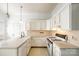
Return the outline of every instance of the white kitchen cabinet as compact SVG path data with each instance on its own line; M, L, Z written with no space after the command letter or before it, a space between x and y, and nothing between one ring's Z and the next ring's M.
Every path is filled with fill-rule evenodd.
M59 14L57 14L53 17L52 21L53 19L53 27L57 27L61 25L60 24Z
M10 41L9 39L9 41L5 41L0 43L0 56L27 56L30 50L31 46L31 38L29 37L22 37L24 38L15 39Z
M46 28L46 20L35 20L30 22L30 26L31 30L45 30Z
M17 56L18 54L17 53L17 49L13 48L12 49L6 48L7 49L3 48L1 49L0 50L0 56Z
M61 10L60 15L60 25L62 29L69 30L70 28L71 23L70 22L70 8L69 10L70 6L68 5L66 6Z
M53 46L53 56L79 56L79 49L77 48L61 48L57 46Z
M47 22L47 30L50 30L51 28L51 19L48 19Z
M46 47L47 46L46 39L45 37L32 37L32 46L37 47Z
M53 28L54 27L59 26L59 15L56 15L47 20L47 30L52 30Z
M21 56L26 56L26 53L27 49L26 48L27 44L26 41L23 45L18 48L18 55Z
M54 42L53 45L53 56L79 56L79 48L78 47L66 42L61 41L61 43L58 43Z
M60 21L61 25L61 28L67 30L79 30L79 4L71 3L73 4L66 5L62 10L60 13L60 19L61 23Z
M53 42L53 56L60 56L61 54L60 48L55 44Z
M27 39L26 46L26 54L27 56L31 48L31 39L29 39L28 41Z
M61 29L68 30L79 30L79 19L78 21L79 17L79 4L73 3L69 4L58 4L62 6L59 6L55 9L52 17L52 22L53 20L52 24L53 24L52 28L55 27L60 27ZM56 10L56 11L55 12L55 10ZM55 14L55 15L54 16L54 14Z
M28 55L29 52L31 47L31 39L29 39L25 41L18 49L18 56L24 56Z
M60 9L54 9L57 10L53 13L56 14L52 16L52 26L53 24L52 28L55 28L53 27L58 28L59 28L67 30L71 29L70 28L71 23L69 22L71 22L70 17L70 4L61 4L61 7L56 7Z

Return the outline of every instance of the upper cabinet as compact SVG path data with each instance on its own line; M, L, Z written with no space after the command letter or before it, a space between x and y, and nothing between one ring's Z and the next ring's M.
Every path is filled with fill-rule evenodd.
M73 4L61 4L61 6L57 6L55 10L57 11L54 11L52 18L52 26L53 24L52 28L55 27L60 27L61 29L68 30L79 30L79 4L71 3Z
M71 27L69 26L71 25L70 20L70 16L69 11L70 13L69 5L68 5L64 7L59 14L60 22L60 26L61 28L66 30L70 30Z
M50 30L51 26L51 19L48 19L47 22L47 30Z
M56 14L53 18L53 26L56 27L60 26L60 23L59 14Z
M30 22L30 26L31 30L45 30L47 25L46 24L46 20L34 20Z
M51 18L47 20L47 30L52 30L54 26L55 27L61 26L60 25L60 23L59 14L57 14L51 17Z

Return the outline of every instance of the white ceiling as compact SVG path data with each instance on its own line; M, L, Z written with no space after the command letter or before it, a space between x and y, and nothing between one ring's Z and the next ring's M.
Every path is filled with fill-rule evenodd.
M20 11L21 11L20 8L21 10L20 6L22 5L23 6L22 11L22 15L26 15L28 18L28 14L30 18L30 16L36 18L34 17L38 18L36 17L42 17L40 18L44 17L42 18L49 17L50 17L50 14L57 4L55 3L9 3L8 6L9 4L8 10L10 15L20 15L21 14ZM6 3L2 4L4 3L0 3L0 8L5 14L7 11L7 4Z

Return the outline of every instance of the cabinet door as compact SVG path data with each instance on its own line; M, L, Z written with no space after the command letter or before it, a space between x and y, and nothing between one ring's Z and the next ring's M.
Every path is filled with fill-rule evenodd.
M54 43L53 46L53 56L60 56L61 54L60 48Z
M40 23L38 22L32 22L30 23L31 25L31 30L39 30L40 28Z
M24 43L23 45L18 48L18 55L21 56L26 56L26 51L27 53L26 48L27 43Z
M39 40L38 38L32 37L32 46L38 46L40 41Z
M55 25L57 28L60 24L59 14L58 13L55 17Z
M62 29L69 30L70 28L70 22L69 15L70 17L69 12L69 6L65 6L61 12L60 13L60 21L61 27Z
M46 25L47 27L46 22L46 20L42 20L44 21L40 21L40 30L46 30Z
M30 23L31 25L31 30L45 30L46 28L46 20L35 20Z
M57 14L53 16L52 21L52 28L54 28L55 26L55 28L60 26L60 23L59 14Z
M52 28L52 19L48 19L47 22L47 30L51 30Z
M29 52L31 47L31 39L28 39L26 45L26 54L27 56Z
M46 38L44 37L40 38L40 41L41 39L40 44L43 46L47 46Z
M31 39L27 39L27 41L22 45L18 48L18 55L21 56L27 56L30 50L31 46ZM24 39L25 39L25 38L24 37Z
M37 37L33 37L32 40L32 46L46 46L47 44L46 43L46 39L44 38Z

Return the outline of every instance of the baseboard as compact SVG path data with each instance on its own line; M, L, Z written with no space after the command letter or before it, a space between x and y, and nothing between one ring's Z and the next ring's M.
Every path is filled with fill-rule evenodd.
M33 46L30 48L47 48L47 46Z

